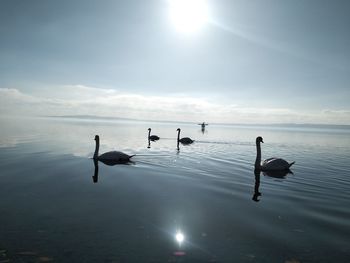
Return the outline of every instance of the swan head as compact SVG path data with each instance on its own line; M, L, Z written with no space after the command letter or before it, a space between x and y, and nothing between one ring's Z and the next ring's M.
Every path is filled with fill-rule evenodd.
M177 131L181 131L181 129L179 128L177 128Z
M256 143L261 143L259 142L264 143L263 140L264 139L260 136L259 135L256 139Z
M94 140L97 141L99 141L99 135L95 135L95 136Z
M148 128L149 131L151 131L151 128Z

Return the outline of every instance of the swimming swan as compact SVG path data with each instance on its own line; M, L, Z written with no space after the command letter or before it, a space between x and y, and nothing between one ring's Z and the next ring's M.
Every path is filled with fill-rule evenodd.
M181 142L183 144L190 144L194 142L195 141L189 138L190 137L185 137L180 139L180 135L181 129L179 128L177 129L178 133L177 142Z
M255 164L255 169L258 169L262 171L274 171L289 170L289 168L296 162L289 163L283 159L279 158L271 158L264 160L261 164L261 150L260 143L263 143L263 138L259 136L259 137L256 138L256 142L257 154Z
M159 136L155 135L150 135L151 131L151 128L148 128L148 140L153 141L155 141L160 139Z
M109 165L120 164L127 163L131 160L129 159L135 155L132 155L130 156L122 152L118 151L112 151L104 153L100 155L98 155L99 149L99 136L97 135L95 136L96 146L93 158L95 160L97 160Z

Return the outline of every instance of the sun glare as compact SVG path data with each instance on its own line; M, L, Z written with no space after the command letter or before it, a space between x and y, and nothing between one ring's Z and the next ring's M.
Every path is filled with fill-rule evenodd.
M208 22L209 18L209 13L208 6L206 0L169 0L170 14L170 18L174 25L177 30L181 32L187 33L191 33L197 31L201 28Z
M179 245L180 245L180 247L183 242L185 238L184 235L181 231L177 231L176 235L175 233L175 238Z

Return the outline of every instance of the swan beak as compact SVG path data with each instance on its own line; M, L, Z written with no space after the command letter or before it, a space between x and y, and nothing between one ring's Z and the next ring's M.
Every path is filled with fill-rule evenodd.
M263 142L265 141L261 140L262 143L265 143Z

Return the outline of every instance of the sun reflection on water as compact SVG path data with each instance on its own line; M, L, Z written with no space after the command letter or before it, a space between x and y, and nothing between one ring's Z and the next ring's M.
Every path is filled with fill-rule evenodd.
M184 234L179 230L178 230L175 235L175 239L179 245L180 247L183 242L184 242L185 238Z

